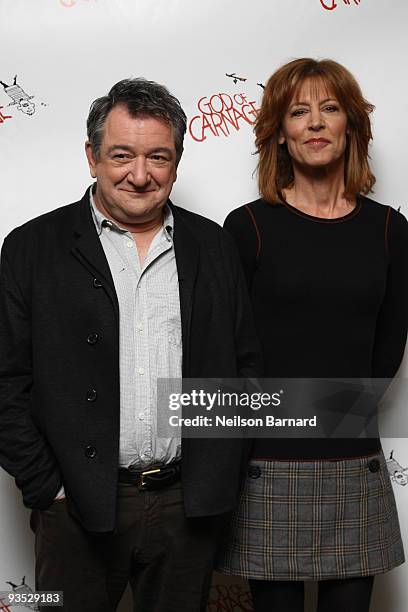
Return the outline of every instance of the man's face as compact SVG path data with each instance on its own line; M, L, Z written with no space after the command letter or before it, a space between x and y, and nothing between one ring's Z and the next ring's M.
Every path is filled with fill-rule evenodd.
M18 105L19 110L26 114L30 115L34 114L35 110L35 104L32 102L28 100L21 100Z
M135 224L149 222L160 216L176 179L176 152L172 125L162 119L149 116L132 117L124 106L115 106L108 115L105 124L103 138L98 158L94 157L90 143L86 143L86 152L92 177L97 179L95 198L96 205L106 216L119 223L125 224Z
M405 470L403 471L395 471L394 474L394 479L396 483L402 486L406 486L408 482L408 478Z

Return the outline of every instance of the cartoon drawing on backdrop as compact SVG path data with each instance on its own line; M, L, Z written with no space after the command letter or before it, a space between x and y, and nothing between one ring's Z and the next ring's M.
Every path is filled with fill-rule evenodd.
M16 594L28 596L29 595L34 595L34 591L29 585L25 583L25 576L23 576L21 583L18 585L10 581L6 581L12 588L11 592ZM36 611L40 610L39 609L37 603L24 602L24 605L20 603L18 604L20 608ZM3 599L2 603L4 607L0 607L0 612L3 610L7 610L9 607L11 612L11 604L6 604Z
M408 468L403 468L397 460L393 456L393 450L392 450L389 457L386 461L389 474L392 481L399 485L404 486L408 484Z
M329 10L333 10L337 8L338 4L335 0L320 0L320 3L324 9ZM343 0L344 5L351 5L353 1L354 5L359 5L361 1L361 0Z
M4 82L0 80L0 83L3 87L5 92L12 100L8 106L16 105L18 110L22 112L27 115L33 115L35 112L35 103L31 100L35 97L27 94L17 82L17 75L15 75L12 85L9 85Z
M246 77L241 77L236 75L236 73L225 73L225 76L232 79L235 85L238 81L245 82L248 80ZM257 85L264 89L265 87L263 83L257 83Z
M209 97L205 95L198 100L197 106L199 113L189 120L189 132L192 138L197 142L202 142L207 139L207 135L216 137L223 136L227 137L231 135L231 130L239 131L244 123L253 125L258 111L255 100L248 100L244 93L238 93L230 95L226 93L217 93Z
M247 81L247 78L238 76L237 77L236 73L225 73L225 77L226 76L233 79L234 84L237 84L238 81L243 82Z

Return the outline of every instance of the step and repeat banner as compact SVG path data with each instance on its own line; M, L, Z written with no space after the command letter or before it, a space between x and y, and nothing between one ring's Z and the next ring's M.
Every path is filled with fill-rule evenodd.
M408 3L404 0L232 0L196 2L189 0L0 0L0 107L1 241L12 228L40 214L80 198L91 181L84 152L85 123L91 101L106 93L117 80L140 75L164 84L180 99L188 117L188 130L172 201L222 223L230 210L257 197L253 126L266 78L281 64L297 57L331 58L345 65L356 76L367 99L377 107L373 115L374 141L371 152L372 166L377 179L373 198L408 213L408 199L406 191L408 91L405 65L408 54ZM28 525L29 515L11 478L0 469L0 591L34 589L33 537ZM408 450L405 439L382 439L394 488L405 542L408 550ZM376 612L406 612L408 599L408 565L404 565L376 580L372 610ZM208 609L236 612L253 610L246 583L215 577ZM120 612L131 610L129 598L125 595ZM314 598L313 585L308 588L309 610ZM8 612L15 609L0 602L0 610Z

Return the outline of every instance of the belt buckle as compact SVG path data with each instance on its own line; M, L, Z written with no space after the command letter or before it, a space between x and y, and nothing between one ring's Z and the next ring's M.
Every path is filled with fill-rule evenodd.
M142 488L146 486L147 483L144 480L145 476L152 474L161 472L161 468L155 468L155 469L144 471L141 473L138 487L142 489Z

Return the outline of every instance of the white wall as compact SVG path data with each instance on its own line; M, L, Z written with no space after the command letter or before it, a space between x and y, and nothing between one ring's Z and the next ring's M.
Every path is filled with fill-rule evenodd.
M11 100L0 84L0 142L1 214L0 241L15 225L58 206L79 199L90 181L83 151L86 117L91 100L106 93L114 82L129 76L143 76L166 84L180 99L190 119L198 115L197 100L219 94L244 94L247 101L258 105L263 90L256 83L263 82L281 63L299 56L329 57L340 61L356 75L368 99L377 106L374 116L375 143L372 150L372 164L378 179L374 198L408 212L406 192L406 155L408 103L406 75L408 5L406 0L352 0L337 0L338 7L328 11L334 0L208 0L200 3L189 0L0 0L0 79L10 85L16 73L20 85L36 105L34 115L28 116L8 105ZM251 177L255 163L252 127L240 118L238 131L232 128L230 136L213 136L208 128L206 141L198 142L188 135L172 200L221 222L229 210L257 196L256 181ZM25 574L27 583L34 586L32 538L27 525L28 512L24 510L11 478L0 472L0 590L7 589L6 579L18 583ZM373 611L405 612L408 595L408 569L404 566L377 580ZM408 486L394 485L404 534L408 528ZM383 440L386 454L392 450L403 467L408 466L408 453L404 439ZM248 79L234 84L226 72ZM192 131L197 138L199 120L194 120Z

